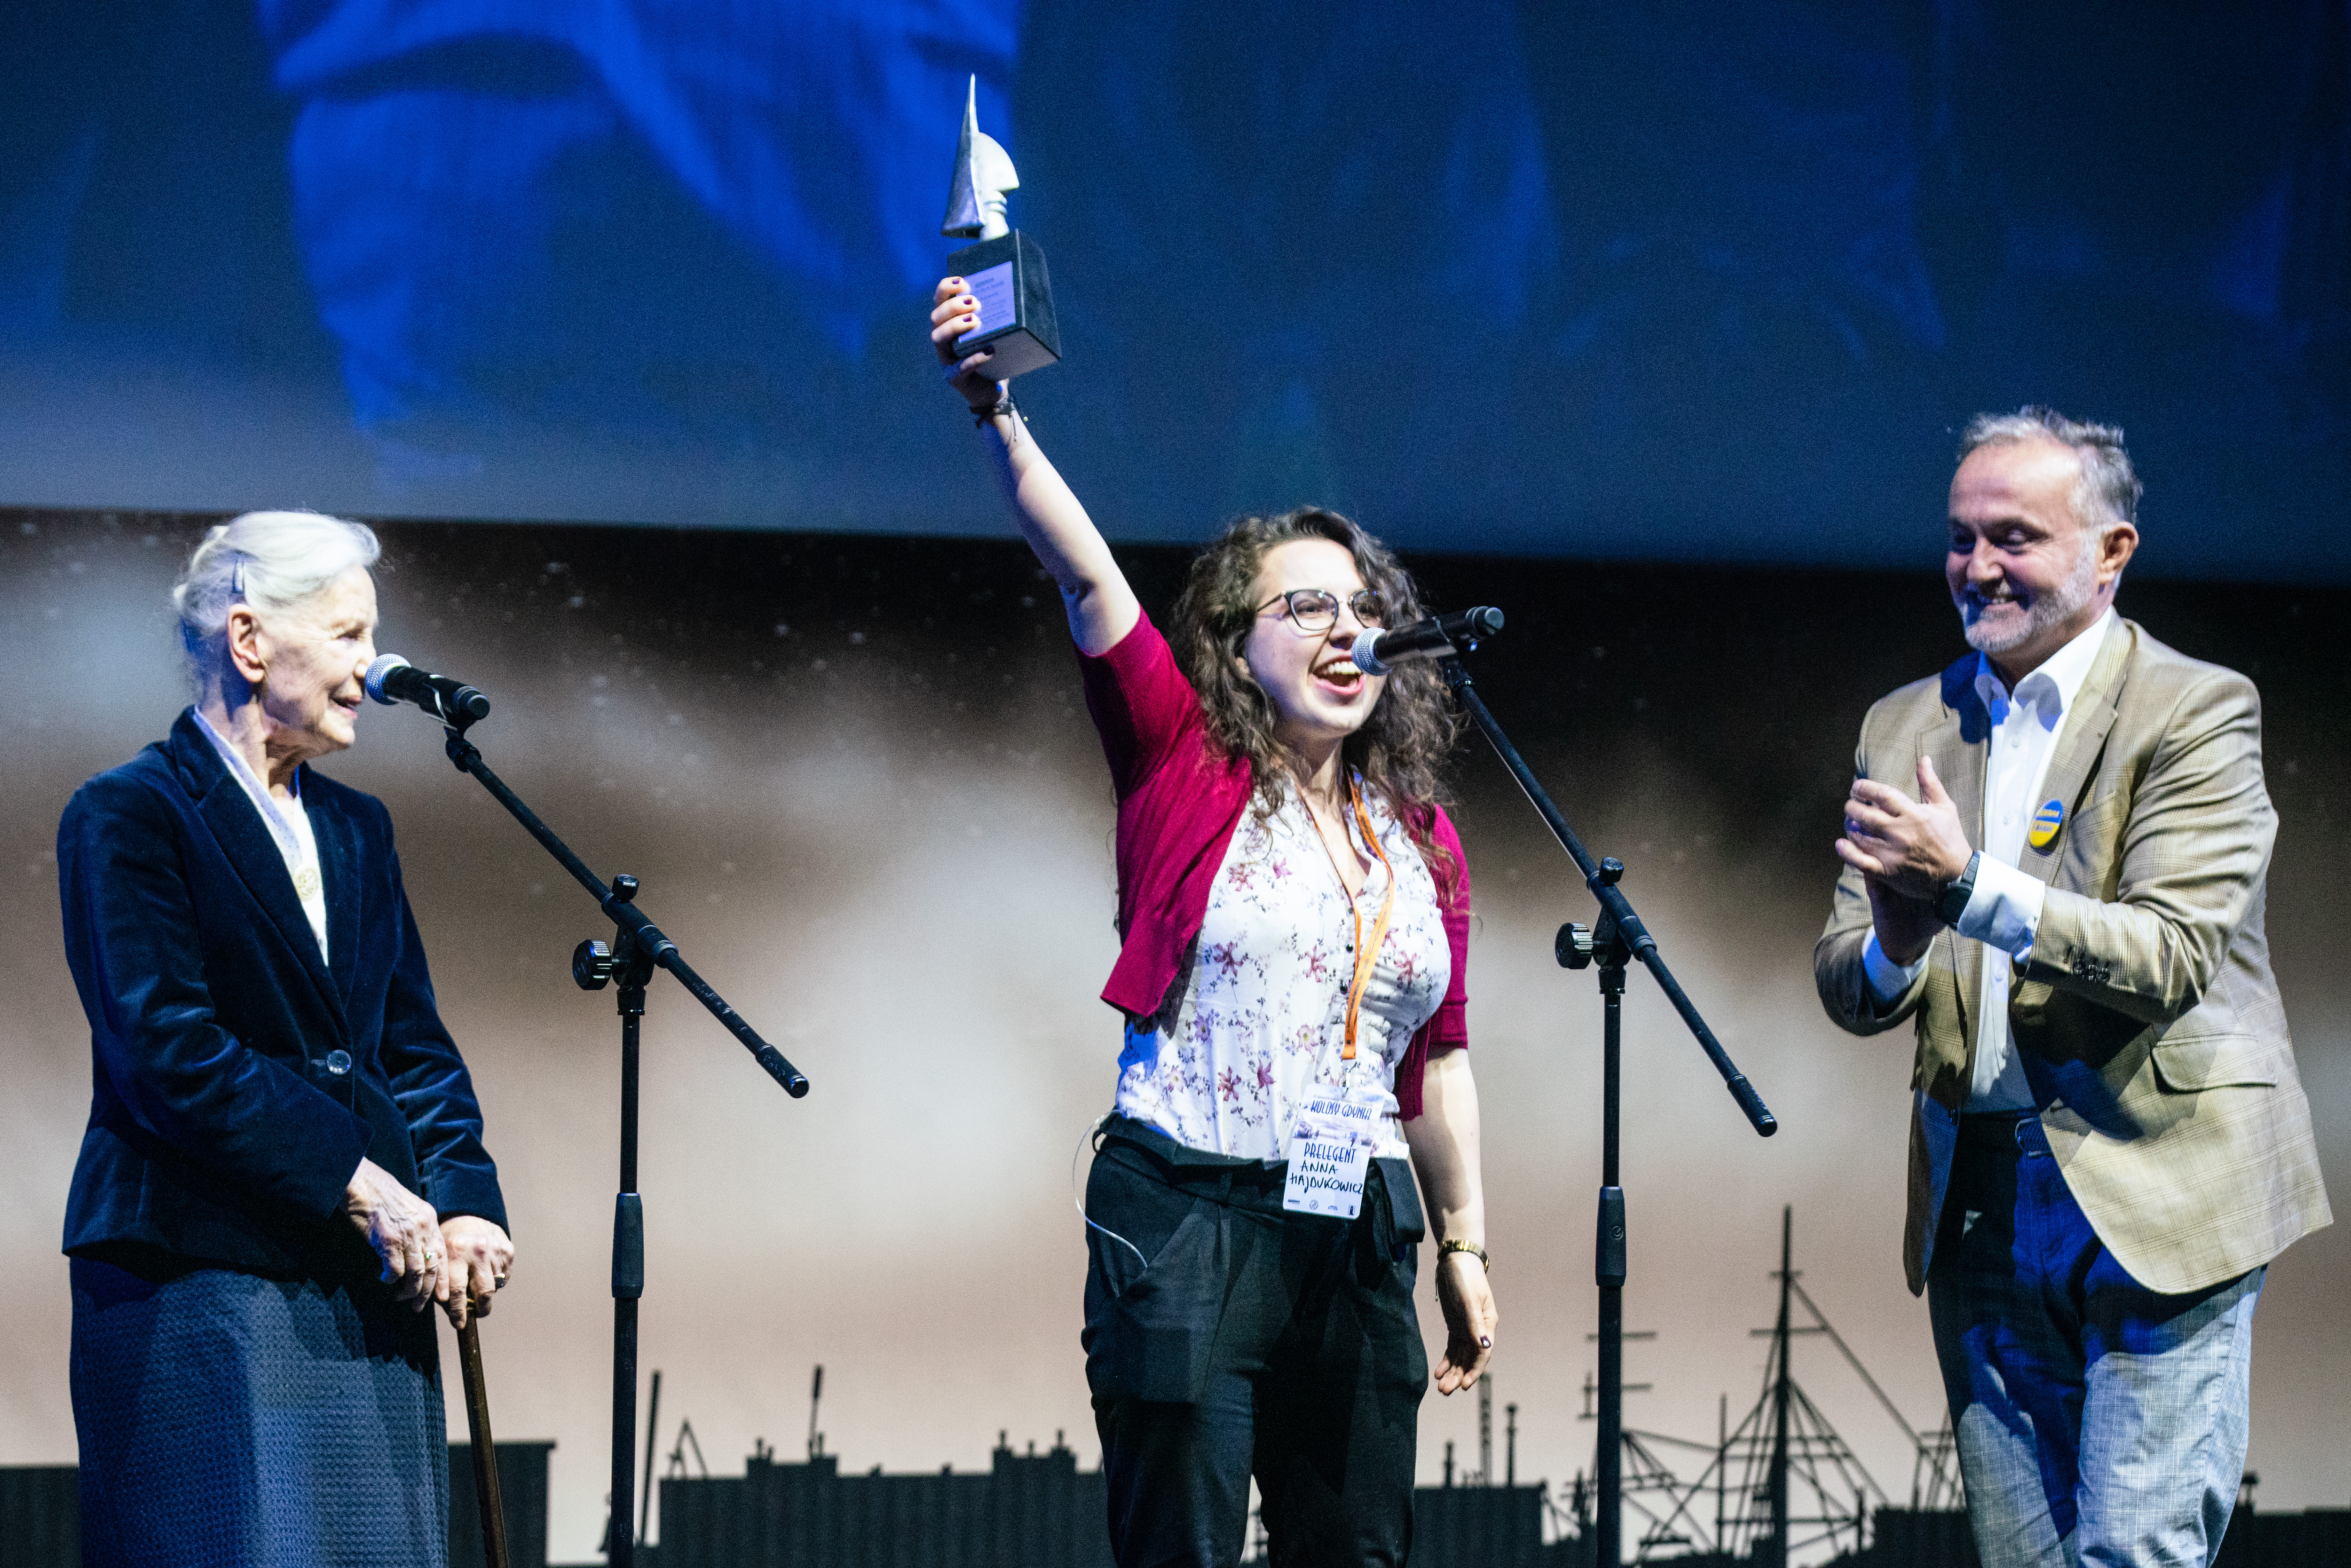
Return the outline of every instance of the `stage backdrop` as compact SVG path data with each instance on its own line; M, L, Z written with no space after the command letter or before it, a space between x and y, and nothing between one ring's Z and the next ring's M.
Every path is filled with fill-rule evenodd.
M2275 581L2351 579L2351 7L2283 0L2212 6L1789 0L1747 5L1373 1L1343 6L925 0L623 0L586 7L475 0L188 0L161 8L17 0L0 17L0 504L235 508L265 495L363 514L986 532L988 507L941 501L962 472L923 325L950 243L937 235L966 84L1020 167L1012 215L1049 255L1068 360L1019 390L1118 538L1189 538L1199 510L1282 505L1301 493L1361 506L1402 541L1452 551L1908 567L1910 520L1933 517L1956 428L1973 411L2039 401L2129 428L2155 487L2145 573Z
M999 1430L1097 1462L1077 1340L1084 1251L1071 1158L1112 1093L1118 1020L1096 998L1113 956L1110 796L1054 594L1017 543L413 524L388 526L381 646L482 684L497 706L475 734L490 762L605 874L626 870L695 964L810 1074L812 1093L791 1102L669 980L653 986L646 1030L643 1178L650 1243L643 1366L664 1370L662 1450L688 1418L716 1469L735 1474L757 1438L798 1456L811 1364L827 1367L823 1426L845 1469L983 1468ZM1962 650L1940 582L1931 575L1638 569L1434 558L1421 563L1439 602L1503 604L1510 630L1480 660L1481 685L1596 852L1613 852L1680 976L1784 1124L1756 1139L1652 985L1636 976L1628 993L1624 1168L1633 1227L1628 1359L1633 1426L1710 1443L1722 1395L1735 1421L1759 1393L1782 1205L1792 1205L1802 1283L1917 1427L1937 1426L1940 1401L1925 1315L1899 1274L1908 1040L1851 1040L1823 1020L1808 961L1832 886L1836 812L1865 704ZM333 773L389 802L445 1014L473 1064L512 1209L520 1259L485 1337L499 1432L552 1440L558 1558L589 1561L602 1523L617 1055L611 998L573 988L568 955L600 928L590 904L473 781L453 771L423 714L371 706ZM10 1090L0 1108L0 1303L13 1349L0 1364L0 1464L72 1459L62 1206L89 1101L88 1035L61 954L53 887L55 821L78 782L162 734L183 701L164 594L203 518L0 514L0 860L17 878L0 911L0 1039ZM1554 967L1552 933L1591 902L1490 755L1465 742L1456 778L1478 908L1469 981L1500 1324L1497 1406L1517 1404L1521 1480L1588 1469L1592 1207L1598 1177L1599 1007L1593 979ZM2194 588L2130 585L2123 607L2175 644L2248 671L2265 692L2269 782L2283 818L2268 912L2277 963L2335 1200L2351 1205L2351 981L2341 964L2351 872L2351 686L2334 653L2351 599L2339 591ZM2351 1493L2341 1413L2351 1406L2351 1231L2337 1226L2277 1263L2257 1317L2252 1463L2265 1507L2340 1506ZM1908 1498L1912 1458L1897 1430L1822 1339L1799 1340L1795 1371L1898 1502ZM1476 1465L1476 1403L1429 1396L1419 1471ZM1147 604L1165 606L1180 557L1154 548L1127 555Z

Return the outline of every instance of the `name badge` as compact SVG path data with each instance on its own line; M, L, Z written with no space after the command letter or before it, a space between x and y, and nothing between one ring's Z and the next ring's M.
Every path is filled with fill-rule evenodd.
M1287 1153L1288 1174L1283 1198L1284 1210L1353 1219L1360 1214L1367 1170L1382 1116L1379 1107L1339 1098L1320 1098L1308 1102L1296 1119Z

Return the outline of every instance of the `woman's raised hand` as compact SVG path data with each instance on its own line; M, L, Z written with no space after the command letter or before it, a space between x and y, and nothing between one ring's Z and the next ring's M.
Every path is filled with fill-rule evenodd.
M387 1171L363 1156L347 1186L343 1212L377 1254L382 1265L382 1281L394 1285L396 1297L420 1311L432 1301L445 1299L446 1248L434 1209Z
M956 355L956 340L978 328L977 300L967 291L965 279L953 277L941 279L935 292L931 338L942 366L948 369L948 382L976 413L995 404L1001 384L984 374L984 367L994 355L987 349L964 358Z
M454 1325L462 1329L471 1314L489 1315L495 1293L505 1282L515 1254L511 1240L497 1224L476 1216L454 1216L440 1227L447 1249L447 1264L437 1297Z
M1085 653L1102 654L1135 625L1141 609L1114 559L1087 513L1042 452L1008 401L995 418L985 417L998 406L1003 384L987 375L989 350L958 358L955 341L978 325L977 307L963 278L951 277L938 282L931 315L933 345L949 384L991 431L990 447L999 480L1017 514L1025 538L1061 589L1075 643Z

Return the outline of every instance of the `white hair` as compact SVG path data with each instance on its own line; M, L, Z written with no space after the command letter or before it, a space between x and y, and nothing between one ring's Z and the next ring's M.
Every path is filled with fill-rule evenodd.
M223 666L227 617L235 604L244 601L261 612L297 610L352 568L371 569L382 553L376 534L366 525L308 510L251 511L208 529L171 594L192 676L200 688Z
M2095 538L2115 523L2134 524L2144 487L2137 476L2119 427L2075 421L2046 406L2027 405L2012 414L1979 413L1970 420L1960 439L1960 460L1981 446L2042 440L2065 446L2075 454L2080 472L2070 501L2076 519Z

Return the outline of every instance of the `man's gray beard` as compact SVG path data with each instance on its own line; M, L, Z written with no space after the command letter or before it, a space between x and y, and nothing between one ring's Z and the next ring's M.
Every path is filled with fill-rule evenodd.
M2087 606L2097 593L2095 572L2098 532L2085 529L2084 546L2074 569L2064 582L2033 600L2022 628L2004 636L1970 617L1964 596L1959 604L1964 636L1970 646L1989 656L2002 655L2059 626Z

